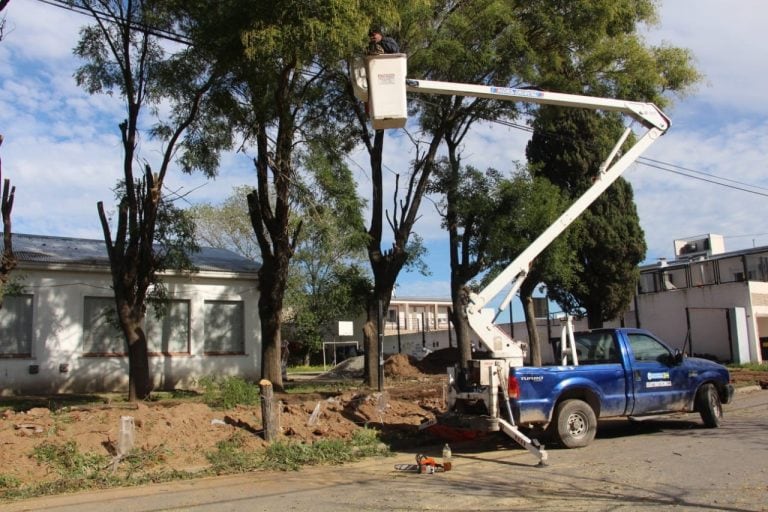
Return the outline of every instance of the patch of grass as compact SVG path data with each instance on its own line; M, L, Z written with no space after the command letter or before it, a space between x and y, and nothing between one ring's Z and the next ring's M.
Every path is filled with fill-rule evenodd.
M13 489L19 487L21 483L19 479L13 476L9 475L0 474L0 489Z
M166 460L166 455L171 452L163 445L159 445L152 448L148 448L134 449L122 459L121 463L125 465L125 469L129 476L139 472L145 471L149 468L156 466L162 463Z
M240 473L254 470L260 466L260 456L255 452L250 452L244 449L245 441L242 433L237 433L230 438L219 442L216 447L217 451L207 453L206 457L212 466L212 470L217 474L236 473Z
M107 457L101 455L80 453L75 441L69 441L63 444L45 442L35 447L32 454L33 458L39 463L48 465L66 479L71 479L88 478L94 476L100 469L104 468L107 462Z
M369 429L361 429L354 434L350 440L334 439L320 440L310 444L278 441L259 451L249 451L245 449L244 434L239 433L228 439L218 443L216 451L205 454L215 474L240 473L259 469L266 470L297 470L304 465L337 464L358 460L364 457L389 454L389 448L380 442L377 431Z
M203 401L212 408L230 409L238 405L255 405L259 403L260 397L260 391L257 385L249 382L240 377L228 377L223 379L211 377L205 377L199 381L203 389Z
M768 363L764 362L765 363L754 363L736 364L732 364L726 365L730 368L739 369L744 369L754 371L763 371L768 372Z
M261 467L270 470L296 470L305 465L332 464L340 464L357 460L363 457L369 456L389 454L389 448L380 442L376 431L369 429L361 429L355 433L351 440L332 439L320 440L311 444L288 442L277 442L269 446L265 451Z
M299 365L295 366L291 366L287 368L287 374L298 373L320 373L324 372L328 369L321 365Z
M24 485L14 477L0 474L0 498L7 500L25 499L77 491L141 485L202 477L207 475L240 473L257 470L295 470L305 465L336 464L357 460L370 456L390 454L389 448L380 441L378 431L371 429L360 429L348 440L323 440L310 444L287 442L274 443L264 450L246 450L246 434L240 432L217 444L216 451L205 454L212 467L205 470L194 472L173 470L147 471L152 466L162 461L166 452L163 446L144 451L134 450L121 462L118 473L111 473L108 457L80 453L74 441L63 444L43 443L34 450L33 457L42 464L47 464L61 475L58 480Z
M52 411L56 411L66 407L91 404L102 404L106 402L105 397L94 394L85 395L73 394L71 395L43 395L37 396L33 395L25 396L0 397L0 411L9 409L16 412L27 411L33 408L46 408Z
M126 477L121 477L103 473L92 478L77 478L71 479L63 478L55 481L41 482L26 486L19 486L5 490L0 487L0 498L7 500L18 500L44 496L48 496L85 490L104 489L116 487L127 487L182 480L187 480L213 474L207 471L199 472L193 472L174 470L168 470Z

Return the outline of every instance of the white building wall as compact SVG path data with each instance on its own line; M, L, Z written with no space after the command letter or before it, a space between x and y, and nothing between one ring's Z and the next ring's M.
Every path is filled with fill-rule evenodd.
M731 360L731 347L728 337L728 329L727 310L736 307L744 307L747 311L747 321L754 324L754 313L751 309L750 300L750 286L745 282L736 282L710 286L681 289L656 293L640 294L638 298L638 307L640 319L640 326L653 332L674 348L683 349L688 331L686 307L688 311L691 325L691 340L694 354L711 354L724 361ZM750 333L750 343L754 345L753 335ZM751 327L748 331L755 332Z
M126 391L128 382L128 356L91 357L83 355L84 297L112 297L111 280L106 273L91 271L61 271L20 269L17 273L24 285L26 293L33 296L33 324L31 358L0 358L0 395L15 394ZM260 328L257 305L258 295L255 279L221 273L202 272L190 277L166 277L170 297L190 301L190 351L188 355L151 355L149 359L151 373L156 389L192 388L202 376L238 376L251 380L260 379L261 357ZM245 355L204 355L204 300L222 300L243 301ZM31 373L35 366L38 373Z

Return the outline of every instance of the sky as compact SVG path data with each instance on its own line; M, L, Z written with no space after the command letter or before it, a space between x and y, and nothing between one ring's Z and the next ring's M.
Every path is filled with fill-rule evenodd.
M768 78L768 40L763 33L768 13L766 0L699 0L695 1L665 0L660 3L660 23L645 33L648 44L666 43L691 50L704 80L697 88L665 109L673 127L642 156L665 163L665 168L686 169L700 180L641 164L633 165L624 175L633 185L641 224L648 244L647 263L673 257L673 240L709 233L724 235L727 251L768 244L768 228L762 220L768 201L768 108L763 92ZM120 98L84 93L72 76L79 63L72 53L80 27L88 22L88 18L36 0L12 0L3 13L7 19L4 38L0 43L0 133L6 137L0 151L4 178L10 178L17 191L13 214L13 232L44 235L92 238L102 238L96 207L98 200L113 205L113 188L120 171L121 150L117 125L125 116ZM397 297L449 297L447 239L431 201L424 201L415 230L424 239L429 253L426 258L431 276L403 272L398 282ZM523 162L526 132L486 123L475 128L465 143L463 161L478 168L511 169L514 161ZM187 195L188 201L217 203L226 198L235 186L254 182L250 156L232 153L224 156L220 175L213 181L172 172L167 184L170 189ZM403 134L388 133L384 163L391 174L406 169L412 150ZM159 162L159 148L146 138L139 145L142 156L148 163ZM366 198L370 193L369 175L362 164L356 171L360 193ZM728 187L710 182L728 180ZM365 162L361 152L352 160Z

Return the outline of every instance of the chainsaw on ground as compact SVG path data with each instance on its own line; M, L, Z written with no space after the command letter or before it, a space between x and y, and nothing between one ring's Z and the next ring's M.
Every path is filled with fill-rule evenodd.
M421 454L416 454L416 464L396 464L395 469L399 471L404 471L415 472L419 474L433 474L439 472L444 472L445 470L444 466L436 461L434 458Z

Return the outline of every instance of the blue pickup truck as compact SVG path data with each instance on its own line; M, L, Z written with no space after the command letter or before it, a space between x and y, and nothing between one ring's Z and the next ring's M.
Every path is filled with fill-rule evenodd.
M587 446L595 436L598 418L621 417L637 417L679 412L699 412L705 426L712 428L719 426L722 418L722 403L731 402L734 387L729 383L729 372L725 367L712 361L685 356L678 351L672 350L650 332L639 329L620 328L595 330L575 333L572 345L575 350L578 365L510 368L508 389L512 415L517 426L544 430L564 446L570 448Z

